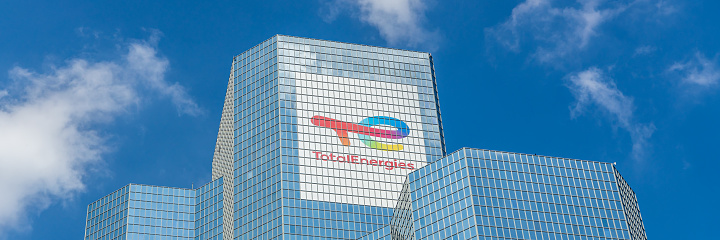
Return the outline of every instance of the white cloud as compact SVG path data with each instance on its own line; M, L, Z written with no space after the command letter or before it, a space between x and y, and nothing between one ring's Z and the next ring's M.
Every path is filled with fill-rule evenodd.
M486 29L486 33L489 37L493 37L499 42L513 51L519 51L522 38L529 34L531 38L539 44L534 55L540 62L550 62L587 47L592 37L597 35L597 28L603 23L615 17L627 7L623 5L611 4L605 4L600 0L579 0L575 7L567 7L561 8L553 6L553 0L527 0L514 8L510 18L505 22L493 28Z
M568 87L575 97L576 101L573 107L571 105L571 113L573 118L585 113L588 108L594 107L608 117L612 123L629 132L633 142L632 153L634 158L638 159L642 159L646 152L649 145L648 140L652 135L655 129L654 124L642 124L637 122L634 118L635 107L632 98L624 95L617 87L613 80L605 76L601 70L593 67L586 70L569 76L569 82Z
M531 58L542 64L554 65L561 69L567 69L568 65L581 66L584 53L589 49L603 46L597 39L603 37L604 26L621 21L623 25L645 23L653 19L663 19L659 16L673 14L675 4L665 0L623 0L619 1L597 0L558 1L552 0L526 0L516 6L507 20L493 27L485 29L487 42L496 42L503 48L515 52L520 52L527 48L531 48L530 53ZM617 87L612 79L607 78L601 70L593 67L570 75L568 87L575 96L576 101L571 110L573 118L585 113L590 108L603 113L614 125L628 131L632 139L633 145L632 156L637 159L641 159L649 147L648 141L655 130L654 124L641 124L635 120L633 99L624 95ZM635 49L634 55L649 54L656 50L651 46L643 46Z
M717 86L720 81L720 68L717 62L717 57L711 60L706 57L700 52L696 52L693 58L684 62L679 62L672 65L668 70L671 71L680 73L682 77L680 82L688 86L709 87Z
M425 13L427 10L427 0L337 0L328 6L329 8L327 15L325 16L326 20L332 21L336 16L348 9L356 10L361 21L373 26L377 28L381 36L391 45L404 45L414 47L421 46L434 45L438 38L438 33L427 29L422 25L425 21Z
M188 95L184 88L177 83L171 84L164 80L164 75L169 65L168 59L158 58L155 49L146 44L139 44L135 43L130 45L127 57L127 69L136 74L136 79L142 79L149 87L170 98L175 105L179 113L193 115L197 115L203 113L197 105Z
M653 46L643 45L644 46L640 46L635 49L634 56L647 55L652 53L656 51L657 49L657 48Z
M552 0L527 0L514 8L508 20L494 27L485 29L487 38L492 39L511 51L519 52L523 42L528 41L532 42L535 49L532 56L540 62L554 64L567 62L568 57L587 49L593 39L601 35L601 25L616 19L621 14L632 8L637 9L636 13L645 12L653 12L658 14L662 11L667 12L673 5L665 1L648 0L620 1L590 0L579 0L566 6L561 7L557 5L568 4L564 2L559 4Z
M127 45L127 52L117 60L99 62L80 59L68 60L64 66L56 66L42 73L16 66L8 73L13 81L7 89L0 90L4 97L0 98L0 172L0 238L7 229L28 229L28 214L40 212L55 201L71 199L75 194L84 190L87 172L102 162L102 155L109 149L99 131L99 126L128 111L128 107L137 103L142 93L139 88L147 87L171 98L182 113L195 113L199 111L196 105L179 85L166 83L164 76L169 60L159 56L152 45L143 41Z

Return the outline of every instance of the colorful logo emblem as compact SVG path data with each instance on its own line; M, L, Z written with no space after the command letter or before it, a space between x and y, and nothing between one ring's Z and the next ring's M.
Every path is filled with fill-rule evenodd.
M407 137L409 134L409 128L406 123L395 118L384 116L377 116L365 118L358 124L346 122L321 116L315 116L310 120L314 125L333 129L337 134L342 144L346 146L350 146L350 142L348 138L348 132L357 133L361 141L366 145L374 149L390 151L399 151L403 149L403 144L386 144L375 141L370 137L377 137L391 139L401 139ZM398 130L386 130L371 127L377 125L385 125L394 127Z

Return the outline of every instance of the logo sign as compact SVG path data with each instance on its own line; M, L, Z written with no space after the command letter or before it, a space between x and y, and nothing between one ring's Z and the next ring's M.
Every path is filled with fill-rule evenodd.
M342 144L346 146L350 146L350 142L348 138L348 132L356 133L362 142L369 147L380 150L391 151L400 151L404 148L402 144L388 144L377 142L370 137L377 137L389 139L401 139L407 137L409 134L409 128L406 123L395 118L384 116L377 116L365 118L358 124L346 122L334 119L316 115L311 120L312 124L322 127L333 129L337 134ZM385 125L395 127L397 130L388 130L371 127L377 125Z

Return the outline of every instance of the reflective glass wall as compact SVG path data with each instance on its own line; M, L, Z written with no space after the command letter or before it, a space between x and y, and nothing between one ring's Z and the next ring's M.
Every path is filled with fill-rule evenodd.
M636 200L634 195L612 164L599 162L464 148L409 175L415 235L416 239L474 238L485 239L567 239L571 240L590 239L604 240L608 239L646 239Z
M645 230L636 196L634 192L623 178L616 169L615 171L615 175L618 182L618 186L626 216L628 224L628 228L631 236L633 240L647 240Z
M119 239L126 240L128 209L128 195L130 187L126 186L88 205L86 221L85 235L84 240L110 240Z
M410 174L408 181L412 213L414 236L407 239L474 239L477 235L473 198L467 162L459 156L456 152Z
M235 57L231 73L233 105L234 153L234 234L236 239L270 239L282 236L288 239L356 239L389 223L403 183L408 173L444 155L444 145L431 57L425 53L278 35Z
M129 199L127 207L128 214L127 225L127 239L138 240L192 240L195 236L195 191L191 189L184 189L132 184L129 187Z
M286 239L356 239L389 224L404 181L408 173L442 156L444 150L437 98L430 55L426 53L287 36L277 36L277 49L281 140L283 168L283 205L287 211L283 220Z
M197 189L185 189L132 184L126 186L104 197L88 206L88 213L85 240L219 240L223 239L223 178L219 178Z
M277 48L276 37L273 37L235 57L233 61L231 76L233 84L233 138L234 214L234 239L273 239L281 236L281 217L283 213L281 206L282 191L281 184L281 154L288 154L280 152L280 104L278 95Z
M224 178L221 177L195 190L195 204L194 208L195 218L195 232L193 236L195 236L194 240L224 240L223 236L225 235L223 227L224 217L224 203L223 184Z

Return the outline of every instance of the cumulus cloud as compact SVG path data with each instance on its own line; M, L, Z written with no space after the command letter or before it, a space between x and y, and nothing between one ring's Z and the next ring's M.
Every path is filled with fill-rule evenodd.
M555 64L564 62L568 57L587 49L595 38L602 35L602 25L617 19L620 15L632 11L636 15L650 16L671 14L674 5L668 1L652 0L615 1L597 0L577 0L573 3L550 0L526 0L518 5L513 9L510 17L504 22L494 27L485 29L486 37L498 43L502 46L514 52L520 52L524 42L531 42L534 49L533 58L543 63Z
M720 81L720 68L718 65L717 56L713 59L709 59L703 54L699 52L696 52L693 58L683 62L678 62L669 67L668 71L680 73L682 75L681 79L681 83L691 87L712 87L717 85Z
M574 96L576 101L571 107L571 113L573 118L583 114L590 108L596 109L608 117L611 122L617 126L629 132L633 143L632 154L635 159L642 159L646 152L649 145L648 140L652 135L655 129L653 123L645 124L639 123L635 120L634 115L635 107L632 98L624 95L617 87L614 81L606 76L602 70L593 67L577 73L568 76L569 82L567 86Z
M137 79L142 79L147 86L157 91L161 94L170 98L176 107L179 113L191 115L195 116L203 112L194 101L189 96L184 88L176 82L171 84L165 80L164 75L169 65L168 59L162 58L158 58L157 53L155 48L150 47L146 44L131 44L129 48L129 52L127 56L127 69L135 73Z
M485 29L487 43L496 43L502 48L518 53L525 51L529 52L530 58L538 63L550 65L562 69L577 67L590 48L603 47L598 41L604 34L605 26L622 21L624 25L638 23L645 23L673 13L676 8L673 0L623 0L619 1L599 0L582 0L568 1L546 0L526 0L514 7L508 19L498 25ZM597 68L582 68L568 76L568 87L577 99L571 109L571 114L573 118L588 112L601 112L613 125L629 132L633 143L632 154L634 158L640 159L648 152L650 138L655 130L654 124L639 123L634 116L635 107L632 98L625 95L618 89L614 81ZM634 56L650 54L656 50L654 46L641 46L629 53Z
M343 12L357 12L357 15L361 21L377 28L381 36L391 45L404 45L412 47L425 46L433 46L439 37L437 32L428 30L423 24L425 21L425 13L427 10L427 0L336 0L328 4L327 12L324 17L327 21L331 21Z
M528 35L532 40L537 42L538 46L535 52L535 57L542 62L550 62L564 57L579 50L586 48L593 37L597 36L600 25L614 18L626 9L626 5L614 3L606 3L601 0L581 0L569 7L556 7L552 0L527 0L514 8L510 17L507 21L495 27L486 29L487 36L493 38L509 49L515 51L520 51L521 40Z
M41 211L54 201L70 199L85 188L85 179L89 171L102 163L102 156L109 148L99 127L120 115L129 113L128 107L137 104L145 91L140 89L150 89L171 99L182 113L194 114L200 111L180 85L168 83L163 76L168 67L168 60L159 56L152 44L145 42L127 43L127 51L115 61L93 61L82 59L71 59L61 66L55 66L44 72L39 72L17 66L9 71L11 81L5 89L0 89L0 181L0 239L6 230L27 228L27 214Z

